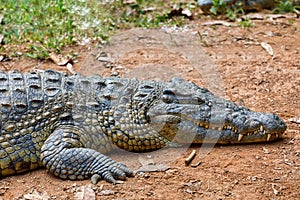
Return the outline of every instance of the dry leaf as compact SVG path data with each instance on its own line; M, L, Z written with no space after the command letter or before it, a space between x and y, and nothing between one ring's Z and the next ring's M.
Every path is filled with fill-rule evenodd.
M75 194L74 199L75 200L93 200L97 199L95 197L95 193L93 189L88 186L81 186L78 192Z
M61 56L63 55L58 55L54 53L51 53L49 56L50 59L56 64L60 66L64 66L68 64L70 61L71 63L71 59Z
M136 4L137 3L136 0L127 0L123 1L124 6L125 5L132 4Z
M226 21L218 20L214 20L216 21L211 21L202 23L203 26L207 26L208 24L208 26L215 25L223 25L229 27L234 26L238 26L236 24L227 22Z
M254 13L250 13L242 17L243 19L260 20L268 19L272 20L280 18L286 18L288 19L297 18L297 14L290 14L292 13L286 14L270 14Z
M267 44L269 43L262 42L260 43L263 48L267 51L269 55L273 56L274 55L273 50L271 46L272 45Z
M116 192L112 190L103 190L100 192L99 193L100 196L105 196L114 195Z
M192 17L192 12L188 9L186 8L182 10L182 14L188 17L188 18Z
M291 118L287 120L291 121L289 122L300 124L300 118Z
M192 17L192 12L188 9L178 8L174 7L170 12L168 15L169 18L171 18L175 16L183 16L191 19L193 16Z

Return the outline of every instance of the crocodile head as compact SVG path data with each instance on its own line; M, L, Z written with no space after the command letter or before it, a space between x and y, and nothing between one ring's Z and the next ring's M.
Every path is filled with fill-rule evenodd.
M165 82L161 83L152 96L152 99L148 99L147 104L146 118L152 128L153 127L163 136L172 142L177 134L181 136L176 137L176 142L183 142L193 134L193 143L221 143L225 144L234 143L241 143L262 142L274 140L281 138L283 133L286 129L286 124L276 115L272 113L267 113L255 112L247 108L216 96L204 88L200 88L194 84L175 77L171 82Z

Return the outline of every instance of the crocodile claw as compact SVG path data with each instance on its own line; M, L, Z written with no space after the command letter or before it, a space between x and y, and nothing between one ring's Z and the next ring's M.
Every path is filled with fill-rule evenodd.
M113 184L116 184L116 180L126 180L126 177L131 177L135 175L133 173L126 165L119 163L116 162L115 164L110 166L110 167L103 169L94 173L91 178L91 182L96 185L98 181L103 180Z

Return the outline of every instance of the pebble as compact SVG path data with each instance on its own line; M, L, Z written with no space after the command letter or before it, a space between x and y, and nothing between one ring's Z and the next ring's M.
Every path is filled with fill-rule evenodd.
M109 57L98 57L97 60L101 62L105 62L114 63L114 59Z

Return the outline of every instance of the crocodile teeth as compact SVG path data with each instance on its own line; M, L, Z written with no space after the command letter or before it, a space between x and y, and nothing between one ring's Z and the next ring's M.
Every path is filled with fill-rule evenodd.
M264 130L263 126L260 126L260 131L263 131Z
M243 134L239 134L238 139L239 142L242 140L244 135Z
M267 137L267 141L270 141L271 137L271 134L268 134Z

